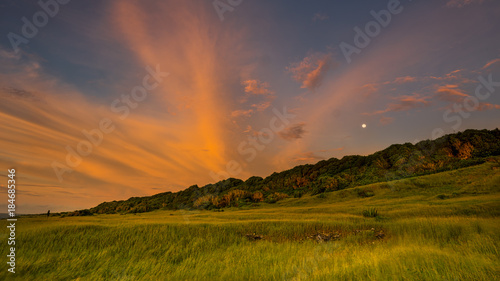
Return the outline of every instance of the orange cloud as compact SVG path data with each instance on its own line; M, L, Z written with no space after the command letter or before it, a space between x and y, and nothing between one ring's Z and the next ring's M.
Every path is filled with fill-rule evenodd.
M417 81L416 77L406 76L404 77L399 77L395 79L393 83L399 84L403 84Z
M442 101L443 101L456 104L462 104L466 98L470 97L470 96L458 90L447 88L449 87L440 87L436 92L436 98ZM496 109L500 109L500 105L493 104L489 103L479 102L477 107L475 110L479 111L483 111ZM448 108L452 108L450 105Z
M158 103L172 104L178 108L178 118L164 125L179 128L176 132L182 141L181 145L192 151L201 148L207 149L200 164L207 170L215 171L223 167L234 152L226 151L225 147L234 146L228 142L228 135L231 122L227 117L251 116L255 109L234 110L234 97L226 81L240 79L239 74L234 69L245 64L245 54L251 55L252 51L241 49L241 53L236 54L233 49L239 49L246 33L231 25L221 25L211 9L205 9L191 1L169 1L141 3L132 1L115 2L112 10L114 11L113 20L116 24L117 31L124 43L134 50L138 60L145 65L160 65L171 74L171 79L159 89ZM249 84L245 86L250 93L265 92L264 85ZM189 106L177 106L187 99ZM255 108L260 110L263 106Z
M239 81L240 77L233 69L245 64L246 55L235 55L227 50L240 45L245 32L231 32L212 28L210 22L218 19L211 14L203 15L204 11L192 3L173 1L150 3L138 6L138 2L124 1L111 4L113 16L106 25L110 30L109 35L115 37L136 55L137 69L131 69L132 73L146 74L145 66L158 67L171 75L123 120L110 109L111 101L96 97L89 98L65 83L48 75L36 60L24 61L6 52L0 54L8 62L0 66L4 70L0 79L0 129L2 133L0 140L0 163L3 171L10 167L18 168L20 180L25 184L23 202L39 211L50 205L53 211L86 208L106 200L125 199L132 196L150 195L161 190L175 191L193 184L204 184L215 181L209 176L209 171L219 171L238 152L225 149L238 146L229 135L232 124L228 117L233 111L235 100L224 79ZM82 132L96 129L103 118L112 119L115 131L105 135L100 145L93 147L91 153L63 176L63 182L59 182L52 167L54 161L67 166L67 146L74 150L81 141L87 139ZM254 103L254 110L261 110L269 104ZM116 98L125 93L121 89L116 93ZM142 84L142 77L138 77L137 84ZM230 24L220 28L233 28ZM230 37L228 33L242 35ZM245 51L248 56L253 52Z
M300 88L307 88L311 90L317 89L321 84L327 72L331 70L335 65L332 58L332 54L316 53L312 54L312 55L305 57L302 61L291 64L287 69L292 75L293 79L302 84Z
M493 60L492 60L485 64L482 68L483 70L488 68L495 64L500 63L500 58L498 58Z
M477 109L475 110L482 111L497 109L500 109L500 105L487 103L480 103Z
M417 94L411 95L405 95L398 97L392 99L397 102L390 103L386 109L373 112L374 113L365 113L365 115L372 115L381 114L389 112L409 111L410 110L422 108L429 106L431 103L427 99L427 97L422 97Z
M241 83L245 86L244 90L247 95L241 102L247 102L251 98L254 103L250 106L254 109L232 111L232 117L237 117L242 115L248 117L252 115L256 111L263 111L270 107L272 102L275 98L274 92L269 89L269 83L256 80L246 80Z
M242 82L242 83L245 87L245 92L250 94L259 95L265 95L272 94L272 92L267 88L269 88L269 84L265 82L262 82L258 80L247 80Z
M395 118L382 116L380 119L380 123L383 125L387 125L393 123L394 119Z
M325 158L317 155L313 152L304 152L306 153L301 153L293 158L292 157L292 161L297 162L311 162L321 160Z
M250 117L254 112L254 110L250 109L248 110L236 110L231 112L231 117L235 118L238 117Z
M436 94L437 98L443 101L454 102L461 102L465 97L469 96L465 94L459 91L460 90L451 89L447 87L441 87L436 91L437 95Z

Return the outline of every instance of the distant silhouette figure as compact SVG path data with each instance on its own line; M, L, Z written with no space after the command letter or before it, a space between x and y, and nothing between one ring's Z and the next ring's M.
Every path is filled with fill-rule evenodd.
M50 210L48 210L47 215L48 218L50 215Z

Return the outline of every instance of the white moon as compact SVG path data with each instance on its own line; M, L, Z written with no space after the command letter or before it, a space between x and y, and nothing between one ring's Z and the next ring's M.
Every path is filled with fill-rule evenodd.
M366 124L362 124L362 128L366 128L368 126Z

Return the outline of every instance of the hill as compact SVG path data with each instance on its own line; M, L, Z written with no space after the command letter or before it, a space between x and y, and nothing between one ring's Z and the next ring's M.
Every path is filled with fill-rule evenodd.
M346 156L341 159L332 158L328 160L321 161L313 165L301 165L289 170L273 174L265 178L257 177L252 177L245 181L232 178L200 187L196 185L175 193L167 192L145 197L135 197L121 201L105 202L91 209L65 213L63 215L83 215L121 213L136 213L147 212L159 209L218 209L230 207L254 206L260 202L273 203L288 197L300 198L304 193L312 195L380 182L383 182L452 170L484 163L488 157L500 155L500 130L468 130L458 133L444 136L435 140L427 140L414 144L409 143L392 145L385 149L368 156ZM371 193L360 194L366 197L371 197Z

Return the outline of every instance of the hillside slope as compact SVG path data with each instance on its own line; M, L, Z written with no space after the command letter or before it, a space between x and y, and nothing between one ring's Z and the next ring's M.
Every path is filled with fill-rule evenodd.
M90 215L94 213L135 213L146 212L158 209L208 209L250 205L262 202L273 203L288 197L300 197L305 194L317 194L370 184L435 173L484 163L488 157L500 155L500 130L470 130L445 136L435 140L422 141L414 145L410 143L392 145L386 149L367 156L346 156L341 159L332 158L328 160L321 161L313 165L301 165L289 170L273 174L265 178L257 177L252 177L245 181L232 178L201 187L195 185L176 193L168 192L146 197L135 197L121 201L105 202L89 210L76 211L67 215ZM368 192L362 196L368 197L372 194Z

